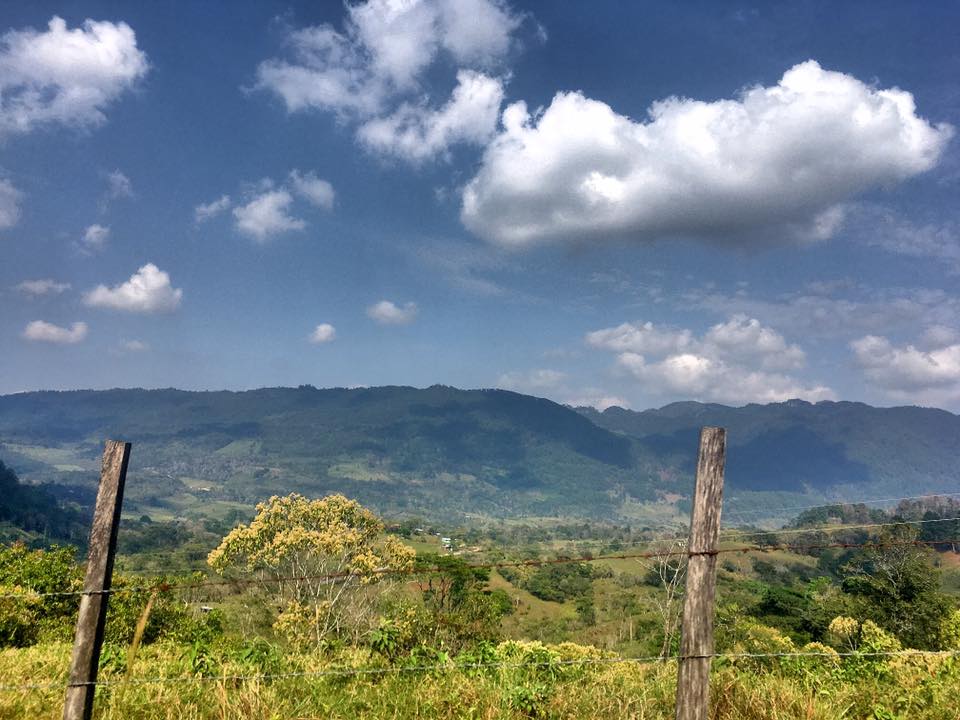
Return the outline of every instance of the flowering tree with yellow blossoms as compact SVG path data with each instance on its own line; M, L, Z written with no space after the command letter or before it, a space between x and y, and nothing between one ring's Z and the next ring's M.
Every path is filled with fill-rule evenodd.
M338 494L312 501L296 493L283 497L275 496L257 506L257 514L249 525L240 525L228 534L208 557L208 564L221 574L231 569L260 577L265 588L276 596L282 609L274 626L295 641L321 644L337 636L357 636L365 632L372 618L377 593L372 586L384 584L392 572L410 570L416 553L394 537L383 535L383 523L376 515L356 502Z

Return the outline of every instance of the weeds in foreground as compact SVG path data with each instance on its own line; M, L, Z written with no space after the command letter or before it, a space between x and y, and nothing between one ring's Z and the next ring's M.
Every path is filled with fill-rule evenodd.
M109 685L98 690L95 717L112 720L123 718L206 720L229 718L272 720L276 718L412 718L469 719L580 718L655 720L673 718L676 666L672 663L574 663L602 658L599 650L574 644L546 645L535 642L507 642L436 663L434 671L410 671L410 665L388 665L381 657L353 649L336 654L289 654L261 641L246 648L205 648L202 662L178 645L161 643L143 647L133 663L133 678L168 678L168 682ZM960 663L953 659L897 659L867 668L852 661L797 666L718 663L712 678L713 717L728 720L834 720L838 718L881 720L957 720L960 706ZM58 643L0 652L0 675L6 685L64 681L70 646ZM57 688L0 693L0 718L60 718L63 692ZM379 663L388 673L311 677L261 677L286 673L316 673L336 667L368 668ZM123 662L104 663L101 680L121 681L126 674Z

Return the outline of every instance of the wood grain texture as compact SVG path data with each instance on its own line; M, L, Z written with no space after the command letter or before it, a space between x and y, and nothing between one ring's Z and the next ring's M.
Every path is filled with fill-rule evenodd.
M125 480L132 444L107 440L103 456L101 474L89 546L86 573L80 603L63 716L63 720L89 720L92 712L96 681L112 575Z
M688 546L689 555L684 605L676 703L676 720L707 720L709 712L709 675L714 643L713 626L716 577L716 554L720 525L725 459L726 437L724 428L706 427L701 430L695 489Z

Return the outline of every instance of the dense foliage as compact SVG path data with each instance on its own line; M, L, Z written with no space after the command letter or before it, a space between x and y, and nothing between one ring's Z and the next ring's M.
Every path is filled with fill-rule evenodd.
M126 545L110 600L101 677L177 677L177 682L135 685L98 694L98 708L108 717L506 717L670 717L676 669L672 663L626 662L630 657L677 656L676 613L682 600L684 565L674 557L633 559L628 556L645 535L622 525L597 528L594 547L587 528L577 523L440 529L415 520L388 528L372 511L341 495L312 500L295 494L262 503L253 518L234 527L208 521L158 523L146 516L122 522ZM905 513L933 513L940 505L929 499L922 508L902 506L880 516L861 507L837 506L824 517L804 515L791 524L790 532L822 536L822 521L839 535L861 533L870 546L789 552L774 548L723 555L718 576L716 650L734 655L714 662L716 718L833 718L840 702L847 717L946 720L960 703L960 661L943 656L898 657L903 649L960 650L960 610L948 579L960 575L960 562L950 547L915 546L916 526L895 523ZM80 587L81 568L70 548L33 549L19 542L0 548L0 649L0 671L6 683L63 682L78 596L43 593ZM216 576L136 577L129 569L149 566L159 557L186 559L205 542ZM0 693L0 716L52 718L60 696L42 691ZM878 522L850 531L838 523L866 519ZM139 650L131 643L139 622L146 627ZM589 562L566 558L593 552Z
M74 508L61 505L55 496L42 486L32 486L21 483L15 472L0 460L0 524L7 523L15 527L17 531L5 533L0 525L0 539L4 539L4 534L14 535L21 531L56 540L70 539L79 535L83 525L83 516Z

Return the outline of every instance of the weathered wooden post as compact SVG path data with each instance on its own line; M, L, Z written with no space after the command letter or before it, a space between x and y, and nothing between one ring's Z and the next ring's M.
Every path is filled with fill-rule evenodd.
M676 720L707 720L709 712L709 679L711 658L714 648L713 626L716 576L716 554L720 525L725 456L725 432L723 428L705 427L701 430L695 489L688 545L688 562L676 700Z
M89 544L87 568L81 597L63 714L63 720L89 720L92 713L100 653L103 640L109 591L111 587L113 567L125 480L131 448L131 444L117 441L107 441L103 455L101 474Z

